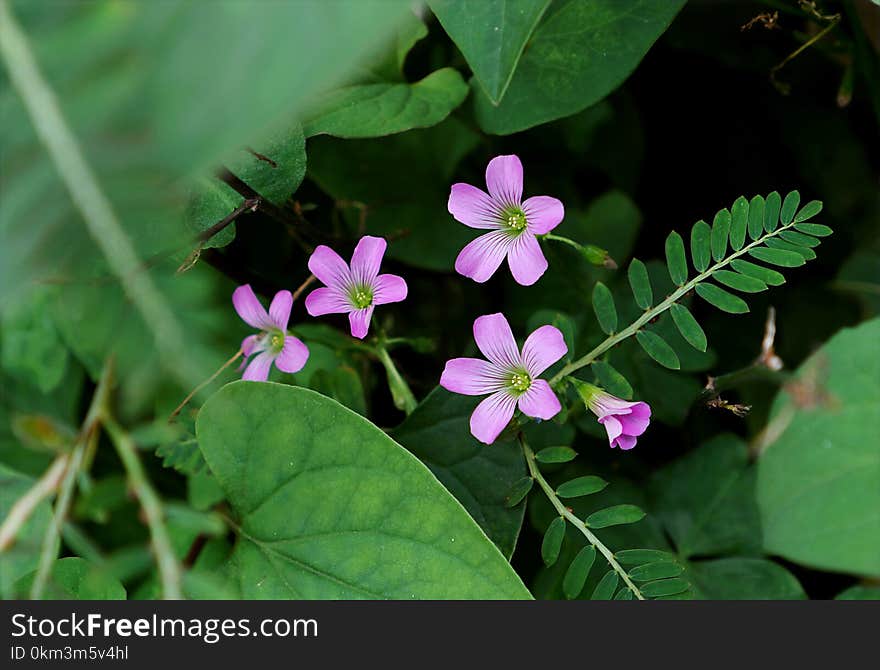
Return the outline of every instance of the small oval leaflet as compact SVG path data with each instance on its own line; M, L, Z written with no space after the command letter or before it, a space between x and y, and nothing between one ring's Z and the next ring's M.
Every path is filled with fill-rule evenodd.
M711 260L711 241L710 243L712 229L705 221L701 220L692 227L690 244L692 261L695 268L698 272L703 272L708 268Z
M555 518L549 525L542 541L541 552L542 558L546 566L550 566L554 564L558 558L562 543L565 533L566 523L564 518L560 516Z
M695 289L697 294L702 298L714 306L723 311L734 314L745 313L749 311L748 305L740 298L714 285L705 283L699 283Z
M596 282L592 295L593 308L600 326L606 334L613 334L617 327L617 312L611 292L602 282Z
M615 558L623 565L640 565L655 562L673 562L677 558L672 554L666 551L651 549L627 549L615 553Z
M575 599L583 589L587 577L595 559L596 551L594 545L588 545L581 549L571 563L565 573L562 586L564 595L568 599Z
M618 590L617 594L612 598L615 600L633 600L633 593L627 585Z
M680 363L677 355L670 345L661 337L652 331L641 330L636 333L636 339L644 351L654 360L665 367L672 369L680 369Z
M689 344L698 350L705 352L707 348L707 338L702 328L687 308L679 303L673 303L670 308L671 315L674 323L682 336Z
M764 198L760 195L755 195L749 203L748 228L749 237L754 241L760 238L764 230L763 223L765 204Z
M662 561L658 561L638 566L629 571L630 577L635 581L644 582L657 580L667 578L676 577L682 573L685 569L679 564L674 562Z
M804 205L793 219L795 223L801 223L815 216L821 212L824 204L821 201L813 200Z
M514 483L505 498L504 503L506 507L511 508L519 504L529 493L535 481L530 476L525 476Z
M792 222L800 202L800 194L796 189L787 194L782 203L780 214L780 220L783 225L787 225Z
M645 517L645 512L640 508L631 504L620 504L597 511L589 515L585 521L586 525L592 528L603 528L616 525L628 524L637 522Z
M562 484L557 488L556 492L559 497L564 498L579 497L596 493L604 489L609 483L598 476L587 475L573 479Z
M617 573L613 570L609 570L601 579L593 592L591 600L611 600L618 585L619 579Z
M686 591L690 586L689 582L682 578L677 577L673 578L650 582L643 584L640 588L644 596L653 597L658 597L674 595Z
M673 231L668 236L665 243L665 250L668 269L671 278L674 283L679 286L683 285L687 280L688 271L684 245L682 238L677 232Z
M766 244L770 248L793 252L801 256L806 261L816 259L816 254L812 249L787 242L779 237L767 239Z
M817 247L821 244L820 240L808 235L792 230L786 230L779 234L781 238L793 244L813 248Z
M781 197L778 192L774 191L767 196L765 201L764 218L764 228L766 232L773 232L776 228L778 224L781 206Z
M554 447L548 447L543 449L536 453L535 459L542 463L564 463L570 461L577 457L577 452L571 448L566 446L558 446Z
M723 259L726 253L728 242L731 219L730 212L726 209L722 209L716 215L713 222L711 233L711 245L712 255L715 261L719 261Z
M755 293L767 290L767 285L761 280L726 270L720 270L713 274L713 279L724 285L737 290L748 293Z
M759 247L748 251L752 257L765 262L782 267L798 267L804 265L805 261L802 255L790 251L777 249Z
M794 226L795 229L800 232L818 237L823 237L831 235L834 232L831 228L825 225L812 223L800 223Z
M785 283L785 279L782 274L774 270L757 265L741 259L734 259L731 263L731 267L738 272L744 275L752 277L761 281L770 286L778 286Z
M652 306L653 300L653 292L648 273L646 267L643 262L633 257L628 269L628 277L635 301L638 306L643 309L648 309Z
M743 246L745 242L748 224L749 212L749 204L745 197L741 196L733 203L731 210L730 244L734 250L740 250Z
M633 390L631 386L624 376L608 363L604 361L594 361L591 366L601 386L614 395L629 401L633 395Z

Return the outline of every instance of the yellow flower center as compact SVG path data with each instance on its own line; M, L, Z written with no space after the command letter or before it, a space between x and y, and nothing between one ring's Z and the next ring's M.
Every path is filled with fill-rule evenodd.
M504 217L504 221L511 230L518 232L524 230L527 226L527 220L524 213L520 208L506 210Z
M373 292L371 288L367 286L358 286L351 289L350 296L351 300L355 307L362 309L369 307L372 303L373 299Z
M530 388L531 382L530 376L524 372L514 372L509 381L510 388L518 393L525 393Z

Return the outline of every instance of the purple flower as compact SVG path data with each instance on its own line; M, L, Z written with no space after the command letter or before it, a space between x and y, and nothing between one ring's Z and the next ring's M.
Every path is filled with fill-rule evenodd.
M519 284L526 286L534 284L549 267L535 235L550 233L564 218L564 207L560 200L547 196L534 196L522 201L523 181L523 168L520 160L515 154L493 158L486 168L486 181L489 193L466 183L457 183L452 185L448 203L448 210L456 220L470 227L492 231L475 239L463 248L455 262L456 271L480 283L486 282L495 272L506 257L514 278Z
M557 328L547 325L538 328L527 338L520 353L507 320L502 313L480 316L473 324L474 336L478 347L488 360L469 358L458 358L447 361L439 384L451 392L467 395L490 395L477 406L470 419L471 432L481 442L491 444L510 421L517 406L527 416L549 420L561 410L561 404L546 380L536 378L566 353L567 348L561 333Z
M611 448L618 447L624 450L632 449L636 445L637 437L643 434L650 423L651 409L647 403L641 401L635 402L629 402L608 393L598 387L579 380L574 380L578 393L591 411L597 415L598 421L605 427Z
M360 239L353 253L350 266L333 250L323 245L317 247L309 259L308 266L311 271L326 286L312 291L305 300L306 308L311 317L334 313L348 313L352 337L363 339L367 334L374 306L403 301L408 293L407 284L401 276L378 273L387 244L383 238L365 236Z
M288 323L293 301L291 291L284 290L277 292L271 303L268 314L249 285L242 285L235 290L232 297L233 304L238 315L249 325L260 330L259 334L247 336L242 342L241 347L247 365L242 378L251 381L266 381L273 363L282 372L295 373L303 368L309 356L309 351L302 341L287 332ZM254 355L248 364L246 360Z

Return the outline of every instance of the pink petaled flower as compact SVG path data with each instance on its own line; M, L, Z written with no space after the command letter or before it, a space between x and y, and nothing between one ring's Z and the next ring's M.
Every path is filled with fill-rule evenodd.
M317 247L308 261L309 270L326 286L312 291L305 300L306 308L311 317L334 313L348 313L352 337L362 339L366 336L375 306L405 300L408 290L403 277L391 274L378 274L387 244L383 238L365 236L360 239L353 253L350 266L333 250L323 245Z
M600 388L588 383L577 380L575 382L578 393L592 412L598 416L598 422L605 427L611 448L618 447L624 450L632 449L636 445L637 437L643 434L650 423L651 409L647 403L641 401L635 402L629 402L608 393Z
M447 361L439 384L451 392L467 395L490 395L477 406L470 419L471 432L481 442L491 444L510 421L517 406L527 416L549 420L561 410L560 402L546 380L538 379L539 375L564 355L568 349L558 328L548 325L537 328L526 340L520 353L508 322L502 313L478 317L473 326L474 336L478 347L488 360L469 358L458 358Z
M520 284L526 286L534 284L549 267L535 235L550 233L564 218L564 207L560 200L547 196L534 196L522 201L523 181L523 168L520 160L515 154L493 158L486 168L486 182L489 193L466 183L457 183L452 185L448 203L448 210L456 220L470 227L492 231L475 239L463 248L455 262L456 271L480 283L487 282L506 257L514 278Z
M302 341L287 332L288 323L293 301L291 291L284 290L277 292L271 303L268 314L249 285L242 285L235 290L232 297L233 304L238 315L249 325L260 330L259 334L247 336L242 342L241 347L247 366L241 378L251 381L267 381L273 362L281 372L295 373L303 368L309 356L309 351ZM253 356L248 364L246 360Z

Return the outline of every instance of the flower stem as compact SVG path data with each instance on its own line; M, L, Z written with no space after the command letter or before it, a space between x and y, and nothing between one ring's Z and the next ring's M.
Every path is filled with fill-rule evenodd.
M659 304L647 310L629 326L607 338L587 354L563 367L549 382L553 386L557 385L562 379L576 371L592 363L600 356L618 343L636 334L643 326L659 316L667 310L698 284L708 278L718 270L726 266L733 260L745 254L750 250L761 245L768 239L773 237L795 225L793 220L792 223L778 228L723 259L678 288Z
M551 233L547 233L542 235L542 239L557 241L568 245L574 248L579 251L582 249L582 245L571 239L566 237L557 235Z
M234 356L229 359L208 378L195 387L174 410L169 417L168 422L172 423L176 417L194 396L201 390L209 384L221 374L226 369L243 355L241 348Z
M418 403L407 383L399 373L384 344L380 342L374 348L375 353L385 368L387 374L389 387L396 407L402 410L408 415L415 409Z
M160 499L150 484L137 453L136 446L131 438L109 413L105 408L103 416L103 424L126 470L130 484L140 502L145 514L158 564L164 599L177 600L183 598L180 588L181 574L180 566L174 553L164 522L164 513Z
M534 453L520 433L519 439L523 449L530 474L544 492L557 512L578 529L585 537L605 558L611 567L619 576L637 599L644 600L645 598L639 589L630 578L628 574L616 560L612 551L600 541L598 537L566 506L562 502L541 473L536 461Z
M21 497L12 506L0 529L0 554L12 546L21 527L25 524L41 501L54 493L58 489L70 463L70 453L65 453L58 456L38 481Z

